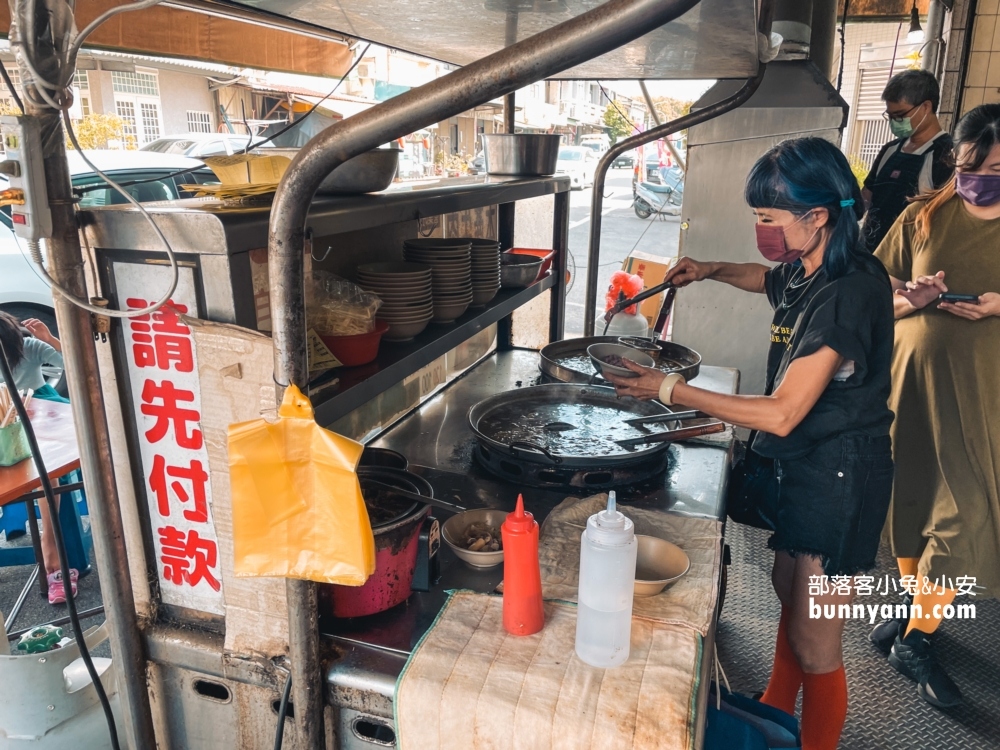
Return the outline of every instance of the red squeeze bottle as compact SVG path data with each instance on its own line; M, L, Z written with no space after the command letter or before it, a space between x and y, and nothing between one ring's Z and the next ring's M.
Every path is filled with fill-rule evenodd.
M503 625L506 631L514 635L525 636L539 632L543 628L544 620L539 563L539 527L532 514L523 510L523 498L519 495L514 512L507 515L501 529L504 554Z

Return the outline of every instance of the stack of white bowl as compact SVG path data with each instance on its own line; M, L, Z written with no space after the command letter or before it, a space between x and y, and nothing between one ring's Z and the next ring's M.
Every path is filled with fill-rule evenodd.
M471 307L483 307L493 299L501 287L500 279L501 268L500 259L500 243L494 240L470 238L472 253L472 275L473 297Z
M415 263L388 262L360 265L358 269L358 285L364 289L375 293L383 301L377 312L377 318L387 323L389 328L382 338L389 341L408 341L423 331L434 315L434 308L432 292L432 275L430 267Z
M450 323L465 313L473 300L471 244L469 240L432 238L422 238L404 241L404 256L407 261L431 266L433 282L433 321L441 323Z

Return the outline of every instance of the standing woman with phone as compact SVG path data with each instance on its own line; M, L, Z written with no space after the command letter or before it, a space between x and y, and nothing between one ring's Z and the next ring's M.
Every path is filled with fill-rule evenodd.
M902 576L913 576L918 590L906 601L921 606L911 619L883 621L871 634L871 641L889 655L890 664L917 683L919 695L937 708L961 704L959 689L932 655L933 636L942 622L943 608L954 601L961 578L975 577L978 596L1000 596L1000 424L995 417L1000 413L1000 105L990 104L973 109L958 124L955 135L957 175L941 190L919 198L903 212L875 253L885 265L894 288L895 340L891 405L897 416L892 430L896 474L889 520L892 547ZM942 294L975 295L971 301L941 301Z

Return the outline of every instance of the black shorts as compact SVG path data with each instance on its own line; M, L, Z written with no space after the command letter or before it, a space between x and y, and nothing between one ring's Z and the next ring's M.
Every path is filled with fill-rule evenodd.
M802 458L775 461L779 490L776 530L767 544L773 550L818 556L827 575L853 575L873 568L891 496L893 473L890 437L846 434L825 442Z

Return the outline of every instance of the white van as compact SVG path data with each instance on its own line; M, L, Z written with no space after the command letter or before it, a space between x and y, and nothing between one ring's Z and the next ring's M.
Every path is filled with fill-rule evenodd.
M589 134L581 137L579 146L590 148L600 154L609 150L611 143L609 136L605 134Z

